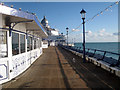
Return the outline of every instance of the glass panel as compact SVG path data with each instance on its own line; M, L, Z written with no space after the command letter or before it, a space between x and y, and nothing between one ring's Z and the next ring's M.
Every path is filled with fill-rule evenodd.
M40 39L38 39L38 48L40 48Z
M38 49L39 47L39 39L37 39L36 46Z
M27 51L30 51L30 37L28 35L27 40Z
M41 45L42 43L41 42L41 38L39 41L40 46L39 47L43 46Z
M0 58L7 57L8 50L7 49L7 31L0 31Z
M28 36L27 41L27 51L33 50L32 49L32 39L33 41L32 37Z
M17 33L12 32L12 54L15 55L19 54L19 34Z
M35 37L34 40L34 49L36 49L36 42L37 42Z
M30 37L30 50L33 50L33 39L34 38Z
M25 35L20 35L20 47L21 53L24 53L25 51Z

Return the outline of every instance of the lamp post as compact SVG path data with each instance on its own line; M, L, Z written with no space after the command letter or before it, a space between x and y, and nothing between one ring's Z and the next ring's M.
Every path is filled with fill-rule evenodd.
M83 62L86 62L85 55L85 16L86 12L83 8L80 13L81 15L81 17L83 21L82 25L83 23Z
M66 29L67 35L66 33L67 37L67 47L68 45L68 28L69 30L68 26Z

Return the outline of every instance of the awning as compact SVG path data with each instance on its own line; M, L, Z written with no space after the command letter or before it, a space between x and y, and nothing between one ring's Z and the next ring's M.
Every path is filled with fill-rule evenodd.
M26 31L23 31L29 34L31 34L36 35L40 37L45 38L48 36L41 24L37 17L36 16L36 15L22 11L14 9L15 8L11 8L3 5L0 5L0 12L3 16L4 19L9 17L11 23L19 23L17 24L22 23L26 23Z

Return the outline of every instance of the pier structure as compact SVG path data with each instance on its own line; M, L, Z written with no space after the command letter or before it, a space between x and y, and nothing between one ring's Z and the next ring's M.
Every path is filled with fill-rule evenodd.
M34 61L42 54L42 38L46 38L47 37L47 33L44 30L44 29L39 21L37 17L34 13L30 13L22 11L21 10L21 9L18 10L11 7L6 6L2 4L0 4L0 84L4 83L11 80L12 79L16 77L22 73L28 68L29 68Z
M2 85L3 88L7 88L26 89L30 88L47 89L69 89L81 89L85 88L89 89L102 88L108 88L112 89L119 88L120 78L99 67L96 67L94 64L90 63L84 63L81 57L77 56L73 53L63 48L59 47L48 47L48 48L43 50L43 54L35 61L27 71L9 82Z
M120 54L118 53L111 52L107 51L94 49L86 48L85 49L85 55L86 53L85 58L87 61L88 62L90 62L97 66L106 70L110 72L111 73L112 73L117 76L120 77ZM67 46L59 45L61 46L67 50L75 54L76 55L82 57L80 58L84 58L82 47L77 47Z
M105 53L101 56L100 54L94 54L99 50L88 49L88 51L84 51L84 52L86 56L84 56L83 55L83 50L80 50L80 48L74 48L70 46L69 45L65 46L65 39L63 34L59 34L57 30L51 28L48 24L48 22L44 16L44 18L40 24L40 22L34 13L30 13L21 11L21 7L18 11L12 7L8 7L1 4L0 7L0 21L1 19L0 26L0 85L1 83L3 88L55 88L59 89L63 88L67 89L74 88L109 88L113 89L115 88L119 88L120 78L120 56L118 59L118 61L116 61L112 58L105 57L105 54L110 52L102 51L101 52ZM87 61L88 62L83 62L83 56ZM89 53L90 50L94 50L94 53ZM46 48L43 52L43 48ZM119 54L115 54L119 56ZM47 46L50 45L50 47ZM111 53L114 54L116 53Z

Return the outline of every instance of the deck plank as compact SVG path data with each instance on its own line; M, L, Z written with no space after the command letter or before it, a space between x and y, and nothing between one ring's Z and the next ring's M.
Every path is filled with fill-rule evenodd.
M60 47L50 47L46 49L44 49L42 56L41 56L33 63L29 69L24 72L24 73L17 77L13 80L7 83L3 84L3 88L119 88L120 79L110 74L106 71L98 67L97 67L91 63L83 63L81 58L64 49L63 49ZM73 57L75 60L75 62L73 62Z

